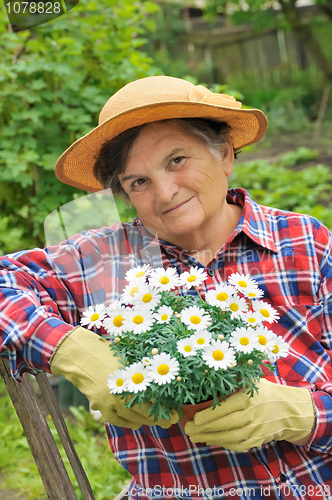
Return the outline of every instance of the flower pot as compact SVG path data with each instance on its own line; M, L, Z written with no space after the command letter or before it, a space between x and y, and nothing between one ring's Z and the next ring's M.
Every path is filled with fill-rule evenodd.
M213 403L213 399L206 401L192 405L193 404L184 404L182 408L183 415L182 420L179 421L181 427L183 431L187 422L190 420L193 420L196 413L211 406Z

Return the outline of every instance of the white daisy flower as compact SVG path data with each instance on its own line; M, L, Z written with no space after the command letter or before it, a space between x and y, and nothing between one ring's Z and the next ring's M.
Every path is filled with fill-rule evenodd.
M133 305L133 299L135 296L139 291L142 285L138 285L137 283L129 283L124 289L122 294L120 298L121 302L128 305Z
M260 345L260 350L266 354L268 355L275 347L278 336L273 332L266 327L262 325L255 329L256 334L258 338L258 341Z
M142 362L145 367L150 365L151 361L149 357L143 357L142 360Z
M241 316L244 322L245 322L250 326L254 327L263 323L263 318L261 314L257 312L248 311L241 314Z
M173 311L171 307L167 306L161 306L157 311L157 312L153 314L154 317L159 324L169 323L170 320L172 315L173 315Z
M253 328L249 327L248 328L242 327L237 327L232 333L229 341L232 347L237 351L247 353L251 353L255 349L261 350L260 346L256 332Z
M148 278L153 267L149 265L144 265L142 266L138 266L128 271L127 272L125 276L126 281L130 283L143 284L145 284L147 276Z
M106 308L104 304L98 304L95 306L89 306L87 310L85 310L82 314L83 317L81 318L80 323L83 326L87 326L88 329L90 329L94 326L97 328L101 328L102 324L102 322L106 314Z
M207 303L213 306L217 306L222 309L228 308L230 298L237 292L232 286L225 284L220 284L222 285L217 285L215 289L212 289L207 292L205 298Z
M245 289L251 288L257 286L255 280L251 279L249 274L246 275L238 273L233 273L229 278L228 280L229 284L233 286L238 290L241 292L247 290Z
M206 272L205 272L203 268L198 268L197 266L195 267L191 267L189 272L185 271L180 276L180 286L184 286L188 289L192 288L194 286L198 286L208 278L208 276Z
M157 354L152 358L150 366L147 369L151 378L151 380L155 382L160 385L163 385L170 382L175 379L179 372L179 364L176 358L172 358L169 354L165 353L160 353L162 354Z
M206 313L205 313L204 309L200 308L197 306L191 306L182 310L180 314L181 321L185 324L191 329L196 330L203 330L208 328L212 321L210 316Z
M151 286L161 290L169 291L175 288L179 285L179 278L176 269L171 267L166 268L168 269L161 268L157 268L151 271L149 279L149 283Z
M108 308L108 317L103 320L103 325L108 334L113 335L120 335L126 331L124 324L124 316L126 309L123 305L122 307L112 309Z
M216 340L212 340L210 344L205 347L202 353L202 357L209 367L216 369L226 369L235 366L236 364L235 352L232 347L230 347L228 342L224 341Z
M241 314L245 312L248 312L248 305L245 299L236 295L233 295L229 300L229 309L230 309L232 313L231 315L231 319L237 318L241 318Z
M161 295L157 289L153 289L149 284L144 286L140 287L139 291L134 295L133 300L133 306L142 306L147 307L150 309L154 309L159 303L161 299Z
M190 337L188 338L180 339L177 343L177 350L185 357L191 356L196 354L197 350L196 346L193 342Z
M126 331L130 331L136 334L140 334L149 330L153 325L155 321L152 312L148 309L142 308L139 310L128 308L127 309L124 314L124 320L123 325Z
M123 308L124 306L121 302L121 301L117 300L119 301L115 301L108 305L106 309L106 313L109 314L109 312L113 312L116 309Z
M278 336L277 337L273 348L268 356L270 360L271 361L275 361L282 357L286 357L288 355L289 349L289 344L284 341L282 337Z
M252 306L254 310L255 311L260 313L263 317L263 321L265 321L271 324L272 323L278 321L279 317L279 313L269 304L261 300L256 300L258 301L253 301Z
M107 380L107 384L111 394L121 394L127 387L125 379L125 370L123 369L119 369L114 372L115 373L109 375Z
M202 330L204 331L199 331L192 335L191 336L190 338L193 342L197 349L201 349L206 347L209 343L211 341L212 337L211 333L206 330Z
M148 376L147 369L143 363L134 363L125 369L125 379L127 390L131 392L136 393L140 391L144 391L150 384L149 374Z
M253 287L250 287L246 289L241 290L241 291L245 297L246 297L249 299L259 299L263 298L264 294L263 290L262 290L257 286Z

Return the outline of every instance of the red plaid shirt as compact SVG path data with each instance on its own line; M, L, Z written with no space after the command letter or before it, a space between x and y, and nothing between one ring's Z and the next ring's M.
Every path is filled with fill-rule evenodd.
M133 477L128 499L161 498L221 499L231 497L242 499L332 498L332 388L331 339L332 297L332 244L330 232L316 220L308 216L289 213L255 204L244 190L229 190L228 202L244 206L243 214L235 230L217 255L206 267L210 277L200 292L227 278L234 272L250 274L265 292L264 299L277 308L280 314L280 321L272 328L290 344L290 355L278 361L275 373L267 378L276 383L311 389L317 409L317 424L311 440L306 447L295 446L285 441L273 442L245 453L233 452L220 447L192 444L177 423L167 431L157 426L143 426L136 432L107 424L107 430L114 455ZM49 370L48 362L56 345L65 333L78 323L81 311L92 303L114 300L121 289L125 271L140 260L132 258L120 266L115 256L134 243L124 238L118 226L112 230L91 231L75 237L56 248L23 252L3 258L0 264L3 268L1 275L2 297L0 328L2 332L2 350L9 353L13 372L17 379L27 367ZM185 255L173 246L161 241L163 266L175 266L180 273L199 263L193 257Z

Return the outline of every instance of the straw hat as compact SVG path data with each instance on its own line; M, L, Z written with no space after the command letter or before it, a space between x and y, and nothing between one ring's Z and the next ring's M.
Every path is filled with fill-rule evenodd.
M227 122L231 127L230 134L234 148L238 149L260 140L263 136L267 128L267 119L262 111L255 109L241 109L242 104L229 95L213 93L201 85L196 86L186 80L165 76L153 76L131 82L114 94L106 103L99 116L99 125L86 135L79 139L68 148L57 161L55 168L56 175L60 181L87 191L94 192L103 188L93 175L93 169L95 158L104 142L113 138L126 130L139 125L161 120L175 118L188 118L195 117Z

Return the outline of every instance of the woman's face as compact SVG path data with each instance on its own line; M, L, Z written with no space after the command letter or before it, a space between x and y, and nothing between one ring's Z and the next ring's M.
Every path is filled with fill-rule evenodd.
M215 158L202 141L186 132L177 123L165 123L161 121L146 125L134 142L125 171L120 176L120 180L124 189L132 202L142 223L147 227L151 227L156 231L159 238L178 244L190 237L215 230L216 222L222 223L226 214L227 176L231 174L234 160L233 150L230 144L224 144L220 159Z

